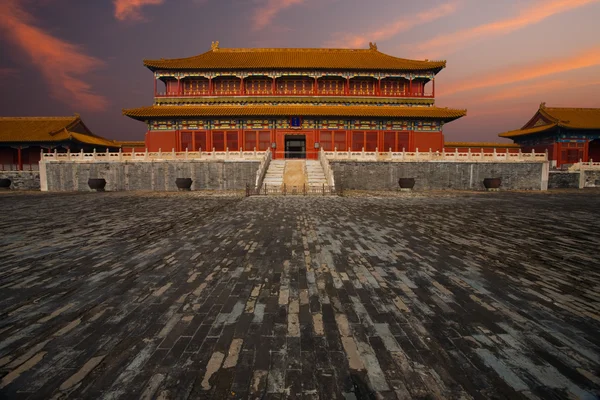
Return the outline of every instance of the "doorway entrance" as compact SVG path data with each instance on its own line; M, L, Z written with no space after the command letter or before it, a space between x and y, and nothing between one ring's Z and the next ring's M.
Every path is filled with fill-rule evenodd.
M302 159L306 158L306 135L285 135L285 158L290 159L297 158Z

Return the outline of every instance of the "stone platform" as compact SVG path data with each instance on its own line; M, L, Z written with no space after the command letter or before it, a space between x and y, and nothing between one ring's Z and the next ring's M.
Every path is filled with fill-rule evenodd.
M63 398L173 398L469 399L523 399L596 398L600 393L600 263L597 252L600 247L600 191L550 193L477 193L324 198L203 196L197 193L0 193L0 294L0 398L22 399Z

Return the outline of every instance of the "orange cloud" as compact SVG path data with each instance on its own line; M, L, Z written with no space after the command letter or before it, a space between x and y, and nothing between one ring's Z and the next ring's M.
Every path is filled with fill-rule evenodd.
M82 53L77 46L54 37L33 25L33 17L24 10L17 0L3 0L0 4L0 28L4 29L8 38L28 56L32 64L39 69L49 86L52 94L58 99L79 109L84 109L92 111L102 111L108 106L105 98L92 92L90 85L77 77L88 73L103 63L99 60Z
M139 10L144 6L149 5L158 5L162 4L165 0L114 0L115 14L115 18L121 21L130 20L143 20L143 17Z
M538 23L547 18L567 11L600 1L600 0L540 0L531 6L524 9L516 16L470 28L453 33L440 35L428 41L416 46L417 51L427 54L435 53L437 54L442 53L446 54L456 49L461 47L465 44L483 38L507 34L530 25Z
M424 11L414 15L403 17L390 24L373 31L367 33L361 34L339 33L335 34L338 38L326 43L326 47L351 48L363 48L370 42L381 40L385 40L395 36L400 33L408 31L417 26L425 24L452 14L456 12L459 6L459 1L451 1L431 10Z
M257 31L266 28L277 15L280 12L295 5L304 3L304 0L266 0L265 5L256 10L254 14L253 19L254 24L253 29Z
M562 57L551 60L546 60L528 65L514 68L510 68L504 71L479 77L471 77L467 80L455 83L444 89L443 93L438 97L443 97L453 94L471 90L498 86L525 81L554 74L593 66L600 65L600 45L586 50L580 53L570 57Z

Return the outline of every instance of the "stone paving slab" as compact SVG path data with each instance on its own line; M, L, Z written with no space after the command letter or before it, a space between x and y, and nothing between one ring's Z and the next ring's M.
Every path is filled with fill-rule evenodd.
M92 193L0 194L0 397L15 399L80 398L205 399L247 398L368 399L596 399L600 393L600 197L597 192L509 193L387 197L365 196L337 198L201 196L194 193Z

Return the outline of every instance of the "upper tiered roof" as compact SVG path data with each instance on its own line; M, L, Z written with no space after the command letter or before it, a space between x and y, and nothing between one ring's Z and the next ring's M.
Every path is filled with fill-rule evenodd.
M369 49L335 49L313 48L220 48L217 41L211 46L211 50L199 55L191 57L174 59L144 60L144 65L154 71L159 69L172 70L190 70L249 69L315 69L338 70L420 71L431 71L438 72L445 67L447 61L412 60L394 57L378 51L376 45L371 44Z
M510 138L534 134L548 131L554 128L559 127L570 129L593 130L600 130L600 108L568 108L546 107L545 103L541 103L540 108L533 117L523 128L499 134L500 137L505 137ZM533 121L538 121L534 124L533 125Z

